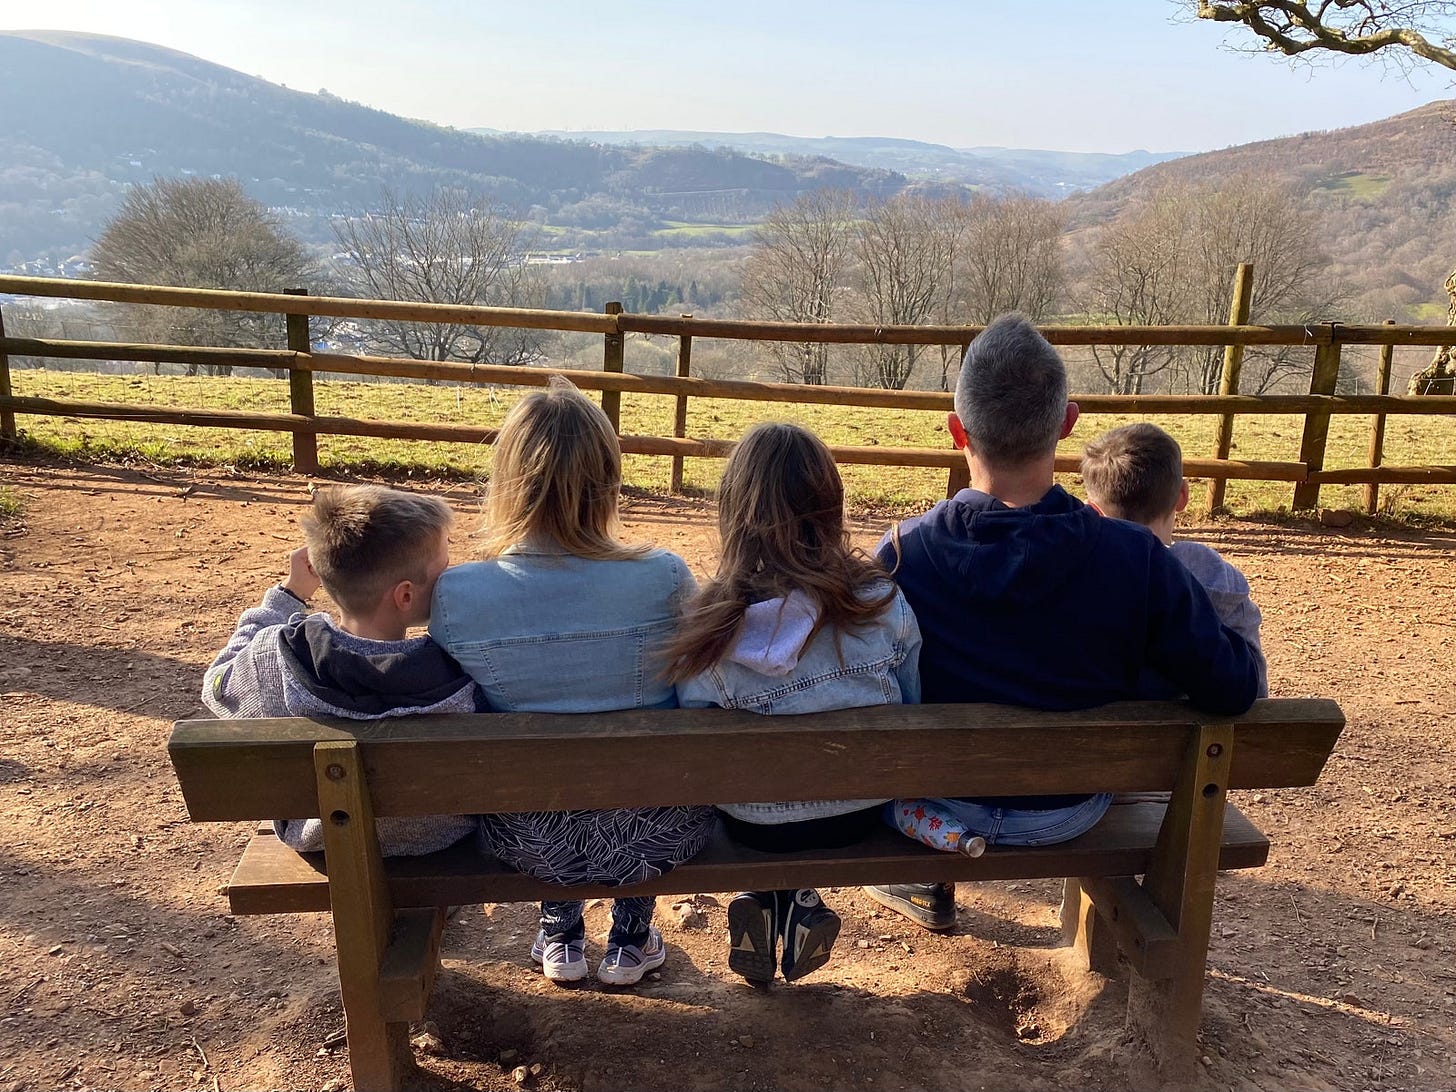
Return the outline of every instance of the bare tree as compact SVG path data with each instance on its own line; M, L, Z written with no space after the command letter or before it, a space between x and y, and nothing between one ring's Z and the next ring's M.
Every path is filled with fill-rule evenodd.
M1092 250L1090 270L1084 286L1082 307L1095 321L1118 325L1162 325L1177 321L1188 254L1185 237L1187 227L1176 188L1164 187L1126 210L1101 231ZM1141 394L1148 378L1170 368L1176 353L1170 346L1114 345L1092 347L1093 358L1113 394Z
M269 292L277 292L306 285L318 272L299 241L286 232L275 215L245 193L237 179L157 178L148 185L134 187L92 248L91 259L99 278L125 282ZM134 320L142 336L149 340L216 346L283 347L284 325L280 316L186 308L148 308L140 309ZM215 370L226 375L232 369L221 365ZM187 374L196 374L197 365L190 365Z
M808 323L830 323L836 316L849 262L856 204L853 194L836 190L817 190L801 196L789 206L778 205L755 233L753 250L744 266L741 292L745 304L755 316L769 320ZM783 343L769 343L785 383L824 384L828 382L829 346L823 342Z
M950 253L939 321L947 325L959 323L982 325L1007 312L1018 311L1040 321L1056 310L1064 287L1064 266L1061 236L1065 225L1065 214L1051 202L1018 193L998 198L979 192L968 201L951 198L938 203L937 212L948 231ZM948 390L951 372L960 357L956 346L940 346L941 390Z
M948 216L960 219L961 226L955 237L955 281L950 304L964 316L963 321L984 325L1003 313L1018 311L1035 321L1051 315L1059 301L1063 285L1062 235L1066 215L1052 202L1022 194L999 197L977 194L968 202L950 202L942 206Z
M1342 296L1325 275L1327 263L1318 248L1314 221L1291 188L1266 174L1242 174L1223 181L1215 191L1188 181L1170 181L1101 230L1093 252L1082 305L1093 316L1119 325L1220 324L1228 321L1235 272L1240 262L1253 263L1255 281L1251 309L1260 322L1306 322L1328 312ZM1224 355L1219 347L1099 346L1092 353L1110 388L1117 393L1142 393L1150 376L1164 374L1168 388L1208 394L1218 391ZM1254 393L1264 393L1287 376L1308 368L1302 354L1249 348L1244 365Z
M1224 180L1215 192L1185 197L1191 228L1187 239L1193 251L1187 270L1191 279L1189 321L1213 325L1227 321L1231 309L1234 273L1240 262L1253 263L1254 277L1251 313L1262 323L1304 323L1329 315L1344 296L1340 288L1327 280L1328 261L1319 249L1316 220L1289 185L1268 174L1246 173ZM1290 347L1267 349L1252 347L1246 350L1244 370L1253 382L1249 393L1265 393L1288 375L1308 371L1308 357ZM1222 347L1193 347L1186 355L1187 386L1198 393L1213 394L1219 390L1223 359Z
M1379 0L1316 0L1315 4L1297 0L1194 0L1197 18L1242 24L1256 35L1264 49L1293 57L1333 54L1369 57L1380 55L1402 66L1413 56L1456 70L1456 3L1439 0L1405 0L1396 3Z
M335 221L333 229L343 251L342 278L354 293L372 298L467 305L537 307L544 305L545 284L524 261L525 227L487 196L443 188L425 199L384 191L379 209ZM545 331L480 325L373 320L364 325L371 344L384 353L428 360L517 365L535 362L544 354Z
M859 304L866 319L878 325L921 325L938 313L949 279L953 232L939 214L935 203L923 198L901 195L867 208L865 218L858 223L853 246L859 269ZM869 345L867 352L870 379L884 389L904 389L927 346L908 344Z

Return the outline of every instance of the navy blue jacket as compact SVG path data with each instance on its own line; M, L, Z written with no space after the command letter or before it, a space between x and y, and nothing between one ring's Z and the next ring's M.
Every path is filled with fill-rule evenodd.
M1050 710L1076 710L1121 700L1173 696L1159 675L1203 710L1219 714L1241 714L1255 701L1258 685L1258 662L1245 639L1222 625L1204 589L1147 527L1104 517L1055 486L1034 505L1014 508L971 488L898 526L899 559L890 534L882 541L877 555L899 584L918 619L923 637L920 667L924 703L993 702ZM995 802L1008 807L1058 807L1086 797L1001 798Z

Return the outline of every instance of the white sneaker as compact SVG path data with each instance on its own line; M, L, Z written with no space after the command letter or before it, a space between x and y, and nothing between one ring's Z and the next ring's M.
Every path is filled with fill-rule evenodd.
M660 931L655 927L650 927L648 939L641 945L617 945L609 941L606 954L597 971L597 978L605 984L622 986L638 984L645 974L663 965L666 957L665 947Z
M544 976L549 980L559 982L572 982L581 980L587 976L589 969L584 953L584 938L568 939L558 934L549 936L540 930L531 948L531 958L542 966Z

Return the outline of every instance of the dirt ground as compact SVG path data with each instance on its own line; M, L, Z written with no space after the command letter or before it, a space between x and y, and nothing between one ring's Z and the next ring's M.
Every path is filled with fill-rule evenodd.
M327 916L231 918L219 892L248 836L248 825L189 824L164 749L171 721L198 714L199 677L240 613L283 573L309 483L300 477L0 462L0 479L26 501L22 521L0 531L0 1089L336 1089L348 1086L346 1054L325 1044L342 1023ZM1202 1089L1456 1089L1456 809L1453 533L1354 524L1348 528L1232 522L1188 528L1245 569L1262 609L1273 692L1338 698L1350 723L1320 783L1311 789L1234 795L1275 844L1268 867L1220 882L1205 1006ZM802 983L758 993L727 972L723 897L699 901L708 926L684 929L669 899L658 902L670 960L636 991L552 987L526 958L535 923L532 906L467 907L450 927L418 1083L425 1089L514 1089L513 1067L539 1065L540 1089L1118 1089L1152 1084L1145 1056L1121 1031L1126 981L1078 973L1058 945L1054 882L961 885L955 933L932 936L848 889L824 892L845 922L832 964ZM704 575L715 550L709 514L701 504L637 497L627 506L631 532L679 552ZM454 556L464 558L479 499L470 487L429 483L463 516ZM589 910L589 955L599 956L606 911Z

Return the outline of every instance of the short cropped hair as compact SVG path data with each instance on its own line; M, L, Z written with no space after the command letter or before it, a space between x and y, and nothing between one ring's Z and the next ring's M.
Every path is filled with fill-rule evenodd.
M1024 316L1009 313L996 319L973 340L965 353L954 396L954 408L977 454L988 462L1015 466L1054 452L1067 408L1067 377L1064 363L1058 353Z
M326 590L338 605L354 613L373 610L388 590L404 579L424 583L442 537L447 534L453 519L450 507L440 499L375 485L325 486L314 491L312 510L301 519L309 560Z
M1184 482L1181 448L1173 437L1157 426L1147 423L1136 423L1111 430L1086 445L1081 461L1081 475L1090 500L1110 516L1145 524L1158 520L1175 510Z

